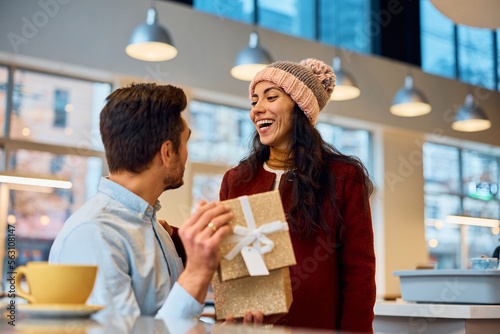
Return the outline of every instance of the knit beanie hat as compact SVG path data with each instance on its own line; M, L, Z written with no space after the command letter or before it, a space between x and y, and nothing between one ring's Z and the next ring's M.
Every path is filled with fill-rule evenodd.
M249 87L250 97L254 94L255 87L259 82L266 81L272 82L284 90L300 108L308 118L311 123L315 126L319 112L327 105L335 85L335 75L332 68L320 60L309 58L300 62L299 64L286 61L273 63L267 66L256 74Z

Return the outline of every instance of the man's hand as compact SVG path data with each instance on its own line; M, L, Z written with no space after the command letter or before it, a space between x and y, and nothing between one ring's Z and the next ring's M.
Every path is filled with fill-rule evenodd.
M179 235L183 243L186 253L187 259L186 268L179 278L177 282L201 304L203 304L209 284L220 260L220 246L222 239L232 230L228 223L233 217L232 213L229 206L220 204L216 202L207 203L200 200L195 211L183 224L179 230Z

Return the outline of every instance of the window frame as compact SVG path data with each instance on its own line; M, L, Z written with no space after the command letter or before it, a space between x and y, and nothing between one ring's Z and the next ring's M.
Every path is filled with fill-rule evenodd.
M464 192L464 182L463 165L465 162L463 158L463 151L475 152L495 159L498 167L497 170L497 186L500 185L500 152L487 152L487 150L480 147L468 147L468 145L460 145L452 144L449 142L442 142L428 139L424 142L434 145L439 145L453 148L458 151L458 185L458 193L439 191L425 191L425 183L427 182L424 175L424 203L425 201L426 195L446 195L458 198L459 202L459 210L458 215L464 215L464 200L469 199L480 201L485 204L493 201L498 204L499 210L496 217L490 217L488 218L500 219L500 193L498 190L496 195L490 200L477 199L470 196ZM424 222L427 247L429 253L440 254L448 254L453 255L453 253L448 253L441 251L431 252L431 248L427 242L429 233L435 233L433 232L428 232L427 229L432 227L437 228L434 224L428 224L427 220L430 219L434 220L437 218L425 218ZM456 264L460 267L460 250L455 249L456 252L455 257ZM442 220L439 216L436 220ZM447 226L447 228L451 228L454 226ZM427 208L427 203L425 203L425 208ZM441 229L442 225L437 229Z
M83 148L75 146L69 146L50 144L33 141L26 141L10 138L10 132L14 86L14 73L18 70L22 70L66 78L86 81L94 83L101 83L109 85L112 92L115 88L112 82L105 81L82 76L59 73L55 71L43 70L26 66L19 66L0 62L0 67L6 68L8 72L8 76L6 86L5 121L4 119L3 130L0 136L0 174L8 171L9 156L11 151L20 150L36 151L46 153L63 156L68 155L72 155L82 157L95 157L102 160L102 168L101 175L105 175L109 172L106 159L105 152L88 148ZM0 207L0 239L0 277L3 277L3 272L4 268L3 263L5 256L7 216L7 207L0 203L2 207ZM3 195L8 194L10 187L6 184L0 184L0 190ZM1 284L0 286L0 292L3 291ZM7 200L4 204L7 205Z

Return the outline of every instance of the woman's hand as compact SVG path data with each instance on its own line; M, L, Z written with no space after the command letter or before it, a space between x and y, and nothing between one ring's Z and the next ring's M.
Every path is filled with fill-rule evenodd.
M167 232L171 237L173 233L173 228L164 220L158 220L158 224L159 222L160 224Z
M233 316L228 316L225 320L224 324L232 324L241 323L241 322L245 325L247 325L262 326L264 319L263 313L259 311L258 311L253 314L252 312L246 312L245 316L241 319L236 320Z
M262 312L258 311L254 313L248 311L243 318L236 319L232 316L228 316L222 324L222 325L227 324L236 324L241 323L244 325L263 326L275 324L278 321L285 315L283 314L276 314L264 316Z

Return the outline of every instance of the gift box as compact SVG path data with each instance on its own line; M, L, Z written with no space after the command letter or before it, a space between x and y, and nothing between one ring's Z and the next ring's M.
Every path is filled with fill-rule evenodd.
M220 281L226 281L251 275L242 255L241 248L249 246L260 251L268 271L291 266L296 264L294 253L283 208L279 191L276 190L249 196L243 196L235 199L223 201L223 203L231 206L234 217L229 223L233 229L233 234L227 237L221 247L221 260L219 270Z
M230 315L236 318L242 318L248 310L253 313L260 310L265 316L276 314L287 314L293 300L289 268L281 268L283 269L272 270L269 275L263 276L250 276L232 280L225 282L220 281L218 273L216 272L212 281L212 286L214 293L214 301L217 321L225 319Z
M233 229L233 233L226 237L221 247L221 263L212 280L216 317L219 321L230 315L236 318L243 317L246 312L252 312L261 311L264 315L281 314L287 313L292 302L292 294L290 276L288 267L296 264L294 253L279 192L278 190L249 196L245 196L222 202L231 206L234 217L229 223Z

